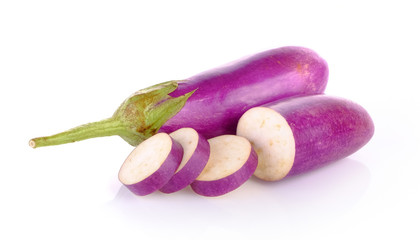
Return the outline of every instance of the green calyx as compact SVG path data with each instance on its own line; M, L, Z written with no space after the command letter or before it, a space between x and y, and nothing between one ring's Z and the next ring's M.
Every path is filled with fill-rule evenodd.
M69 143L91 138L107 136L118 135L131 145L136 146L144 140L157 133L161 126L181 110L190 96L196 91L194 90L184 95L174 98L168 95L177 89L178 85L178 81L169 81L136 92L124 101L111 117L101 121L85 124L58 134L45 137L35 138L30 140L29 145L34 148Z

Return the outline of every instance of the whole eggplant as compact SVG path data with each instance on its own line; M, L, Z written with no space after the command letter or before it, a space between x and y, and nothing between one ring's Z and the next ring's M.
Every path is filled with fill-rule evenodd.
M313 51L303 47L288 46L269 50L250 56L218 68L201 73L185 80L165 82L136 92L122 103L111 118L83 125L58 134L46 137L35 138L29 141L30 147L37 147L61 144L96 137L119 135L130 144L135 146L149 137L159 132L171 132L184 127L191 127L207 138L218 136L224 134L234 134L238 120L244 112L253 107L277 100L294 96L318 94L325 90L328 79L328 67L326 61Z

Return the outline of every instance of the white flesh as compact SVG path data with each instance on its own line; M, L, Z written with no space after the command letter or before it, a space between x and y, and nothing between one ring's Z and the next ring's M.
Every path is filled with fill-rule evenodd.
M170 136L179 143L180 143L184 151L182 160L180 164L180 165L176 171L176 173L181 170L190 159L197 147L199 139L199 135L198 134L194 129L190 128L182 128L178 130L171 133Z
M172 141L169 135L165 133L159 133L149 138L140 144L132 151L123 164L120 170L119 174L119 178L122 183L126 185L134 184L139 182L145 179L157 171L167 158L172 148Z
M237 128L237 135L245 137L250 141L258 155L258 166L254 174L258 178L268 181L274 181L279 180L286 176L291 169L293 165L295 154L295 142L292 130L291 129L285 118L275 111L271 109L263 107L258 107L248 110L240 119Z
M203 171L196 180L205 181L212 181L220 179L228 176L234 173L238 170L245 164L249 157L251 152L251 145L248 140L242 137L237 136L233 135L225 135L217 137L208 140L210 145L210 156L207 164Z

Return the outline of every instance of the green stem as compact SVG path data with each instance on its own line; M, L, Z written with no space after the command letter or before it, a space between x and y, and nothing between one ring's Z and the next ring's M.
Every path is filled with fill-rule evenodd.
M157 133L161 126L169 119L179 112L184 107L189 97L196 91L194 90L179 97L172 97L168 94L178 89L178 81L170 81L153 86L136 92L124 101L114 113L112 117L101 121L86 124L52 136L36 138L30 140L29 144L32 148L68 143L96 137L118 135L130 144L136 146L144 140Z
M67 131L56 134L51 136L35 138L29 141L29 145L34 148L38 147L56 145L75 142L78 141L96 137L102 137L106 136L119 135L124 133L125 127L118 119L110 118L107 119L82 125L71 129Z

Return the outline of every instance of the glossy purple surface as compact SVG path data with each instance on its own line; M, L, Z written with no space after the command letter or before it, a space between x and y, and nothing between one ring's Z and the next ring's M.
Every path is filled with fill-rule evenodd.
M193 154L189 160L184 166L181 170L174 174L167 184L164 185L160 190L161 192L168 193L172 193L180 190L186 187L192 183L201 173L206 165L209 159L210 153L210 146L207 140L203 136L199 134L199 140L196 148Z
M207 138L213 137L225 134L235 134L237 122L243 113L252 107L257 106L280 99L298 95L305 95L321 93L325 90L328 78L328 68L326 62L310 49L299 47L283 47L260 53L228 65L199 74L179 83L179 88L169 95L176 97L197 89L195 93L190 97L182 110L163 125L160 131L165 132L171 132L183 127L192 127Z
M281 102L264 105L280 113L287 121L292 129L295 140L295 146L296 150L294 162L291 170L287 176L291 176L317 168L330 162L344 158L355 152L365 145L372 138L374 131L374 125L372 119L364 108L354 102L341 98L323 95L317 95L290 99Z
M159 189L167 183L173 175L177 169L182 159L183 155L183 149L181 145L177 142L172 139L172 148L163 164L159 168L158 170L142 181L134 184L129 185L125 185L130 191L137 195L143 196L151 193Z
M258 164L258 157L256 153L252 147L251 152L249 157L245 164L238 170L234 173L228 176L218 180L212 181L201 181L197 180L192 183L191 186L194 191L195 192L200 195L211 197L219 196L230 192L238 188L248 180L252 176L256 169Z

